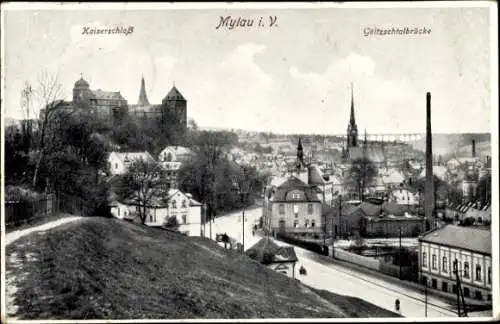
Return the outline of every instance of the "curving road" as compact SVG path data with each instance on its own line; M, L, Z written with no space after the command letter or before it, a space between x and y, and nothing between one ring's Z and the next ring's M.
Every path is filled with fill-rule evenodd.
M401 314L406 317L425 317L425 296L421 293L405 286L392 283L377 277L368 275L349 268L345 268L328 258L295 246L295 250L299 261L299 266L303 264L307 271L307 275L297 277L305 284L315 288L327 290L339 294L361 298L373 304L388 310L394 311L394 303L397 298L401 303ZM236 212L216 219L212 226L212 234L215 239L215 233L225 233L241 242L242 232L241 212ZM458 317L453 310L453 306L428 295L427 317ZM249 248L261 238L252 236L252 223L262 215L262 210L259 208L246 211L245 234L245 249ZM282 242L276 241L280 245L289 245Z

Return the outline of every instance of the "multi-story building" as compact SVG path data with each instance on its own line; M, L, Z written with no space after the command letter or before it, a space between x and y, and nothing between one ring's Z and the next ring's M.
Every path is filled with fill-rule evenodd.
M492 257L491 252L492 238L490 230L471 227L464 227L451 225L446 226L432 230L419 237L419 265L421 282L427 284L430 288L453 294L457 293L457 273L466 302L471 299L491 303L492 297Z
M185 163L192 156L192 152L188 148L180 146L168 146L160 152L158 160L161 166L166 170L165 174L169 183L171 188L177 188L179 179L178 178L178 172L183 163Z
M264 205L264 212L265 224L268 224L269 230L274 233L278 232L295 233L321 233L323 224L322 213L322 203L317 194L316 190L301 180L294 176L290 176L288 180L273 190L275 192L270 195L266 195Z

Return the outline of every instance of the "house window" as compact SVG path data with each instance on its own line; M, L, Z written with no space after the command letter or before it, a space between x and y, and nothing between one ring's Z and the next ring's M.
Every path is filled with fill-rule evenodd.
M308 204L308 214L311 215L313 214L313 204Z
M488 278L488 284L492 285L490 284L492 283L491 281L491 267L488 267L488 276L487 274Z
M186 208L187 204L186 206L186 200L183 200L182 203L182 207L185 208Z
M468 262L464 262L463 277L468 278L469 278L469 264Z
M457 287L454 283L452 286L452 293L457 293Z
M281 215L285 214L285 205L283 204L279 204L279 214Z
M470 292L469 288L465 287L464 286L463 292L465 297L470 297Z
M315 226L315 220L312 220L311 223L311 227L314 228Z
M306 219L305 222L305 227L308 228L309 226L309 219Z
M446 273L447 271L447 257L443 257L442 260L442 271Z
M172 208L174 209L178 208L176 206L176 202L174 199L172 202Z
M118 216L120 216L120 208L117 209L118 212Z
M115 163L115 169L118 169L118 163Z
M436 260L436 255L434 254L432 254L432 269L437 269Z
M183 224L187 224L187 215L182 215Z
M149 214L149 218L150 222L155 222L154 215L150 213Z
M448 283L444 281L442 283L442 291L444 292L448 292Z
M476 274L475 279L477 281L481 281L481 270L482 270L480 265L478 263L476 266L476 272L475 276Z
M437 287L437 280L436 279L432 279L432 288L436 289Z
M427 267L427 256L426 252L423 252L422 255L422 265L423 267Z
M298 228L299 224L298 220L294 220L294 228Z
M475 299L482 300L482 295L481 291L476 290L475 292L475 296L477 298Z

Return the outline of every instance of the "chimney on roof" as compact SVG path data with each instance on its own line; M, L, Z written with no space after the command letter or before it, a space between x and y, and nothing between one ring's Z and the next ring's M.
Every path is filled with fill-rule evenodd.
M472 157L476 157L476 152L475 141L473 138L472 143Z
M426 224L427 230L434 229L434 208L435 204L433 166L432 143L431 116L431 93L427 91L426 98L426 150L425 154L426 158L426 170L425 193L425 198L424 202L425 216L428 224Z

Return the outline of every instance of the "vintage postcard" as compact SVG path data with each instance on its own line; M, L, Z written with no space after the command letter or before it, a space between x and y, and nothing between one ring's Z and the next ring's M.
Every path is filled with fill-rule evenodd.
M499 320L498 97L498 32L497 3L485 1L458 2L226 3L107 3L2 4L1 265L1 322L98 321L229 321L360 321L365 322Z

